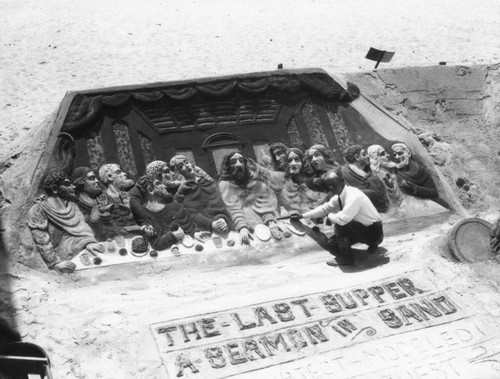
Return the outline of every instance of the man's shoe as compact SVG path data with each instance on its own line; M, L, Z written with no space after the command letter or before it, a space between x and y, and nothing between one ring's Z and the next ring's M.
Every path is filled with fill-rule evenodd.
M377 249L378 249L378 245L376 246L369 246L367 250L368 255L369 254L373 254L376 253Z
M336 258L329 260L325 263L328 265L333 267L346 266L352 266L355 264L354 260L352 261L348 261L341 259Z

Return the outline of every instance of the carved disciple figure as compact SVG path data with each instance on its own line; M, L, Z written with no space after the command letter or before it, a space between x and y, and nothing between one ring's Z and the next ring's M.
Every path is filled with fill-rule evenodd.
M393 152L395 160L397 161L396 171L399 185L404 192L413 196L424 198L433 199L438 197L438 192L435 184L430 174L426 168L411 159L411 150L405 143L395 143L391 148Z
M121 168L118 164L110 163L102 166L99 170L99 176L101 181L105 187L105 193L114 205L112 212L112 217L113 221L116 225L125 226L133 224L130 209L130 198L127 192L134 186L134 182Z
M106 193L111 200L117 205L122 206L129 207L129 196L127 193L134 185L134 181L128 177L128 176L121 168L118 164L110 163L102 166L99 170L99 175L101 182L106 186Z
M397 179L394 170L397 164L389 160L389 156L384 148L379 145L372 145L367 148L367 153L370 159L370 165L371 171L383 181L385 185L389 199L393 205L397 207L401 205L403 198L401 191L397 183Z
M180 187L182 177L174 173L166 162L159 160L151 162L146 166L146 175L155 178L159 177L166 186L171 198L181 202L185 196L179 194L183 191ZM135 206L139 206L145 203L146 199L139 189L138 189L136 184L128 193L130 200L130 205L131 209Z
M107 195L103 193L103 189L94 172L89 167L77 167L72 174L72 181L76 188L77 202L80 209L85 216L85 220L91 227L95 235L99 240L103 240L114 237L122 232L121 228L113 223L112 212L114 205L109 199Z
M369 166L369 158L365 150L359 145L353 145L346 149L344 153L344 157L347 163L342 168L342 175L347 185L355 187L359 189L367 195L374 205L378 212L384 213L388 211L390 205L385 185L383 181L377 176L372 173Z
M209 176L206 172L192 162L186 157L182 155L175 155L170 161L170 166L174 172L182 176L183 180L180 188L177 192L179 199L185 207L193 209L205 216L212 219L223 218L230 225L230 217L218 190L217 186L213 178Z
M192 235L197 231L202 230L213 231L219 233L223 233L227 231L227 225L223 219L219 219L214 221L193 210L187 208L177 201L173 200L172 194L168 191L167 186L161 176L153 177L149 175L145 175L138 180L137 187L145 200L144 206L137 202L132 204L132 211L138 225L142 226L146 234L150 238L152 246L156 249L161 250L169 248L172 244L176 243L177 239L171 229L174 224L178 225L184 232L185 234Z
M278 227L276 223L277 207L277 199L274 192L266 182L262 180L258 180L256 174L248 166L247 158L238 150L234 150L226 155L223 159L220 172L219 187L223 200L231 216L234 228L238 231L240 235L241 243L248 244L251 237L249 228L261 223L268 225L276 239Z
M310 190L303 182L303 171L306 161L303 153L300 149L294 148L290 148L285 155L285 164L286 172L276 171L272 171L257 165L257 176L264 181L268 181L275 192L277 196L279 205L283 207L288 213L292 213L297 212L301 213L306 211L315 207L324 200L326 194Z
M271 155L271 160L273 167L274 171L278 171L283 172L286 170L286 155L288 150L287 146L280 142L277 142L270 145L269 151Z
M338 165L335 161L330 151L324 145L318 144L310 147L305 154L305 159L307 162L309 167L312 172L304 173L308 178L305 179L305 184L314 191L320 192L324 192L325 190L322 185L317 184L322 181L316 180L322 177L329 171L338 168Z
M29 211L28 222L37 250L40 254L50 269L55 269L60 272L72 272L77 266L70 260L85 248L93 255L104 252L104 247L98 244L90 227L85 221L85 217L74 201L76 199L75 188L63 171L56 171L48 174L44 181L44 188L49 197L41 196Z

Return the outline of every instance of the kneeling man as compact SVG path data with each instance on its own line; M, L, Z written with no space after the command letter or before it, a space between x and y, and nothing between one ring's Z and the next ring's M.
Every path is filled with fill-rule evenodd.
M381 218L375 207L367 196L360 189L346 185L343 178L340 170L328 172L323 179L326 187L335 195L328 202L321 205L314 209L303 214L294 215L294 219L307 218L318 218L326 216L335 226L335 235L330 238L328 242L330 253L337 258L327 261L327 264L331 266L350 266L355 264L354 257L351 250L351 246L357 243L363 243L368 245L368 252L371 253L375 252L378 246L383 240L383 230ZM332 213L336 209L341 209L336 213Z

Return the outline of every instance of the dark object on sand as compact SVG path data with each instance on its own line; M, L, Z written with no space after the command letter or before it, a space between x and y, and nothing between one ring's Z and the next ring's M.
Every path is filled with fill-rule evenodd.
M227 241L227 246L232 247L235 245L235 241L231 239L230 239L228 240Z
M147 241L146 241L142 236L134 237L134 238L131 245L132 254L135 256L143 256L147 254L149 249L149 245Z
M488 222L478 218L466 218L456 223L450 231L448 237L448 246L454 258L462 262L472 263L486 261L496 256L490 249L490 230L493 226Z
M382 62L390 62L395 53L377 49L372 47L371 46L365 58L371 60L377 62L374 68L377 69L379 64Z
M94 257L93 259L93 263L96 265L100 265L102 263L102 259L99 257Z
M49 358L45 351L40 346L27 342L12 342L0 346L0 378L32 378L37 377L49 379L52 379L51 366Z
M122 247L119 251L119 254L122 256L126 256L128 253L127 249L123 248Z
M158 257L158 252L155 250L151 250L150 252L150 256L155 258Z
M204 249L204 247L200 244L196 244L195 246L195 250L199 252L203 251Z

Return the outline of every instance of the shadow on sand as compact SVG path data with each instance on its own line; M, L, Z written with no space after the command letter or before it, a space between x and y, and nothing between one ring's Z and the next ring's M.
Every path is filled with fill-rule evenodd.
M387 250L380 246L375 253L369 254L367 253L366 249L351 248L356 262L355 266L341 266L340 268L343 272L350 273L360 272L384 265L389 263L390 259L386 256ZM328 252L328 246L327 244L328 238L325 234L298 221L292 221L292 225L296 228L304 232L320 246L320 247ZM326 260L331 259L331 256L327 256Z

